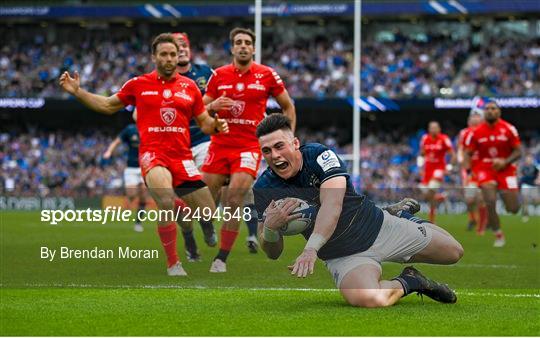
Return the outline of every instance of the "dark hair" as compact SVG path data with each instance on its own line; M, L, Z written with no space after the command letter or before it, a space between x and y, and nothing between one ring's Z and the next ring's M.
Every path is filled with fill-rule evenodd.
M486 100L484 105L484 109L488 104L492 104L491 103L495 105L498 109L501 109L499 105L495 99L493 98L489 98L487 99Z
M255 34L252 30L248 28L243 28L237 27L232 30L231 31L229 37L232 46L233 44L234 46L234 39L236 35L241 34L245 34L250 36L252 40L252 43L255 44L255 40L256 40Z
M292 131L291 120L286 116L280 113L275 113L269 115L262 120L256 129L256 134L257 138L271 133L280 129L284 130L288 130Z
M173 43L176 48L178 52L179 48L176 42L174 35L170 33L162 33L155 37L152 43L152 54L156 54L155 53L159 44L166 43Z

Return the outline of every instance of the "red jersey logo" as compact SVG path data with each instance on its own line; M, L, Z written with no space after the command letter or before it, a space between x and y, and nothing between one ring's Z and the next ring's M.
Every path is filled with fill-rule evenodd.
M174 121L176 118L176 109L174 108L168 107L160 108L161 118L165 124L166 123L167 125L171 125Z

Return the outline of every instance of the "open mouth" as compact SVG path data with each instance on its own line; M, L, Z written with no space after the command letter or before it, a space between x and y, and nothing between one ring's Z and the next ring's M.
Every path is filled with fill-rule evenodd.
M279 162L275 162L274 164L278 170L282 171L286 169L289 165L289 163L284 161L277 161Z

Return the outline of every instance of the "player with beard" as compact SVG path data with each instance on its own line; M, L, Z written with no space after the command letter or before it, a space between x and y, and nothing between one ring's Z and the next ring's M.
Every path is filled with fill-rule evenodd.
M485 121L466 137L465 144L467 149L466 153L466 162L470 163L471 157L478 151L478 162L471 168L478 182L488 211L487 227L494 231L496 239L494 243L494 247L502 247L506 243L504 234L501 228L499 217L496 210L497 192L498 190L508 212L516 213L520 210L519 191L515 163L521 156L522 152L520 139L516 128L501 118L501 111L496 101L490 101L485 105L484 116Z
M316 207L318 211L314 220L302 233L307 243L293 265L289 267L292 275L303 278L313 273L316 258L323 260L345 300L353 306L366 307L383 307L393 305L402 297L414 292L426 295L442 303L456 303L457 297L448 286L428 279L413 267L406 267L401 274L391 280L381 280L382 262L418 262L434 264L454 264L462 257L463 248L449 233L437 226L412 215L419 207L412 209L405 204L398 203L399 208L381 209L363 195L356 193L345 165L334 152L321 144L313 143L302 145L292 132L290 121L282 114L272 114L264 119L256 129L262 153L269 167L257 180L254 186L255 202L259 218L260 245L270 259L279 259L285 243L279 229L287 223L301 215L292 213L299 204L297 200L288 198L299 198ZM285 198L284 202L279 204L274 202Z
M294 130L296 115L293 103L279 75L272 68L253 62L255 35L250 29L236 28L230 32L231 52L233 56L232 64L215 69L216 74L210 78L203 100L214 111L212 104L221 97L231 98L233 105L228 109L218 110L219 115L228 122L230 130L228 134L213 135L207 157L201 169L206 183L216 199L223 185L229 179L229 185L223 203L224 208L229 208L233 214L243 209L245 197L250 191L258 170L261 159L260 149L255 134L256 127L264 117L268 98L273 96L282 109L284 114L292 120ZM239 218L232 217L223 222L220 239L220 249L212 264L210 271L219 273L226 272L226 261L237 237L240 222Z
M123 85L119 92L109 97L93 94L81 88L78 72L72 78L67 71L62 74L59 82L63 89L74 96L92 110L106 114L113 114L125 106L134 105L137 110L137 128L140 136L139 161L143 178L159 209L169 211L158 220L158 233L167 258L167 273L172 276L186 276L185 272L178 257L176 248L177 228L174 218L174 200L177 194L182 196L191 208L208 208L214 214L215 204L210 192L201 179L201 175L194 163L190 147L189 122L191 118L195 118L204 132L210 134L229 132L226 120L209 116L202 101L201 93L193 81L178 74L176 69L178 61L178 47L172 34L164 33L156 37L152 43L152 60L157 68L153 72L132 78Z

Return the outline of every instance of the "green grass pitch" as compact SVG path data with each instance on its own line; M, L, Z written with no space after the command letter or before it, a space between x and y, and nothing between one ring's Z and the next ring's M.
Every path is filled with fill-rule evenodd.
M41 223L38 212L1 212L0 217L0 277L0 335L145 335L235 335L240 336L263 335L300 335L304 336L339 335L538 335L540 329L540 216L522 224L519 217L502 217L508 245L499 249L492 247L492 234L481 237L465 230L466 216L440 215L438 223L455 235L465 248L465 256L458 264L451 266L415 265L423 272L434 279L446 282L458 292L458 303L453 305L439 304L426 297L408 296L392 307L383 309L362 309L349 307L334 288L330 275L321 262L317 264L315 274L303 280L290 276L286 266L292 262L303 248L304 240L299 236L287 238L283 257L276 261L267 260L263 254L250 255L245 247L245 225L229 259L228 273L216 275L208 272L210 260L217 250L205 247L197 228L198 243L203 255L203 262L183 264L190 276L173 278L166 276L163 256L154 225L145 223L145 233L133 233L131 224L63 223L55 226ZM128 246L132 248L159 249L160 259L62 260L47 261L40 259L40 246L83 248ZM391 278L400 272L402 266L398 264L384 264L384 277ZM179 248L183 248L183 241L179 238Z

